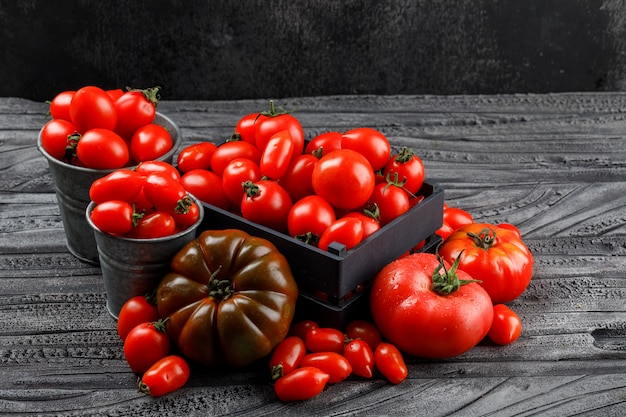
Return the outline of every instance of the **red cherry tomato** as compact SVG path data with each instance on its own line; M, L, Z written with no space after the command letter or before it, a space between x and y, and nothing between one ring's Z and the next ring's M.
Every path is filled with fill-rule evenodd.
M76 91L63 91L55 96L50 103L50 107L49 111L53 119L61 119L67 121L71 123L72 121L69 110L69 107Z
M217 145L211 142L200 142L187 146L180 151L177 157L177 167L181 172L185 173L195 169L200 169L209 170L213 153L217 149Z
M380 230L381 226L380 222L375 218L369 215L359 212L349 212L342 217L354 217L360 220L362 224L363 228L363 240L379 230Z
M451 227L452 230L455 231L462 226L468 225L474 222L473 218L470 213L462 209L453 207L446 207L443 212L443 223Z
M118 88L116 89L105 90L106 94L107 93L114 103L123 95L125 91L121 89Z
M125 201L129 203L133 202L141 191L144 183L145 178L132 169L119 169L103 177L96 179L92 184L89 190L90 199L98 204L111 200L118 200Z
M354 374L366 378L371 378L375 367L374 354L373 350L365 340L359 339L352 339L344 347L343 355L350 363Z
M304 147L304 133L301 124L294 116L283 111L279 111L270 100L270 110L262 113L264 117L257 119L255 123L255 139L256 147L262 152L273 135L284 130L288 130L293 142L293 155L297 155L302 154Z
M328 374L329 378L327 382L332 384L340 382L344 380L352 374L352 367L349 361L345 357L338 353L334 352L315 352L305 355L302 359L300 365L302 367L315 367Z
M117 115L114 103L110 96L106 92L100 88L95 86L85 86L76 91L69 106L69 111L72 122L79 133L83 134L91 129L98 128L105 129L113 131L117 122Z
M409 197L406 191L400 187L389 183L378 183L374 188L368 201L377 205L379 212L379 219L380 223L383 227L396 218L402 215L408 211L410 207L409 201Z
M129 202L116 200L109 200L95 206L90 215L92 221L95 226L103 232L115 235L123 235L132 230L137 220L134 214L133 206Z
M245 194L241 203L241 213L244 218L283 233L287 229L288 217L292 204L291 198L288 194L277 182L269 180L261 180L256 182L246 181L243 185Z
M383 168L383 177L389 180L397 180L408 193L415 195L419 192L425 177L425 172L424 165L421 159L416 155L412 149L404 147L400 152L389 159Z
M336 220L336 216L332 207L326 200L319 196L315 195L309 195L294 203L288 215L288 231L290 236L297 238L308 243L316 245L320 237L329 226Z
M180 182L181 180L181 175L175 167L168 163L163 161L145 161L139 163L135 169L137 173L145 177L146 177L152 174L157 174L165 176L170 178L175 181Z
M497 304L493 306L494 311L494 315L491 327L488 333L488 337L494 342L500 345L506 345L512 343L518 339L522 331L522 323L520 317L512 310L504 304Z
M237 158L243 158L251 160L257 164L260 162L261 154L255 145L244 141L235 141L231 142L225 142L216 148L211 157L211 170L221 177L226 166L233 160Z
M230 205L230 201L223 188L222 179L214 173L205 169L193 169L183 174L181 178L181 183L185 189L187 191L203 202L213 205L222 209L227 210Z
M158 361L168 355L170 348L170 342L165 330L165 323L160 319L159 321L142 323L135 327L128 333L124 342L124 355L128 364L135 373L142 374Z
M255 125L256 121L266 117L258 113L251 113L244 116L237 122L235 129L235 134L233 135L235 140L242 140L246 142L250 143L256 146L255 131Z
M301 320L296 322L291 325L288 335L291 336L295 336L299 337L304 340L308 331L315 328L319 327L318 323L313 320L308 319L306 320Z
M314 154L320 158L330 152L341 149L341 145L342 135L340 132L325 132L315 137L308 142L305 148L305 154Z
M259 165L261 170L262 175L270 179L277 180L283 176L287 170L292 159L294 148L294 143L288 130L284 130L276 133L270 138L262 152Z
M275 394L280 401L286 402L307 400L320 394L324 389L330 377L328 374L314 367L301 367L277 380L274 386Z
M153 397L158 397L174 391L183 387L186 383L190 375L190 368L187 362L183 357L175 355L169 355L159 360L148 369L143 375L138 385L138 391L150 395Z
M118 334L121 340L125 340L129 332L135 327L143 323L157 321L159 317L156 306L152 297L141 295L132 297L125 302L118 315L117 324L117 328Z
M373 170L377 171L383 168L390 158L391 148L389 141L380 131L371 128L363 127L350 130L342 134L341 145L341 149L351 149L363 155L369 162Z
M309 352L334 352L342 354L345 341L345 336L343 332L337 329L328 327L317 327L309 330L305 336L305 344Z
M313 155L307 154L302 154L294 157L291 161L286 171L278 181L289 194L294 202L300 200L306 196L314 194L312 183L312 176L314 168L319 159Z
M130 156L128 146L124 140L111 130L100 128L94 128L85 132L79 140L76 149L76 154L79 161L87 167L95 169L115 169L123 167L129 162Z
M258 182L262 177L261 171L259 165L255 162L249 159L243 158L237 158L233 160L224 168L221 179L224 192L234 208L239 209L245 192L242 184L247 181Z
M376 347L374 354L376 368L385 376L387 380L393 384L398 384L405 380L408 374L408 369L401 352L393 345L389 343L383 342Z
M129 141L137 130L143 126L153 123L156 115L156 107L159 101L159 94L158 96L159 87L140 90L134 89L124 92L120 89L121 95L114 102L115 108L117 115L117 122L115 128L115 132L123 138Z
M188 195L182 183L174 180L169 177L159 174L150 174L145 179L143 190L148 200L152 202L157 209L169 213L185 213L193 200Z
M54 119L47 122L42 129L41 134L41 143L44 149L53 157L59 160L71 162L71 158L66 158L67 154L67 147L72 144L68 137L76 132L74 125L69 121L62 119Z
M130 144L131 155L134 161L138 162L154 160L160 158L172 149L173 143L171 135L164 127L157 124L149 124L141 126L132 136Z
M163 211L157 211L148 213L139 219L136 224L128 233L128 238L141 239L148 239L164 237L174 234L176 231L176 221L172 215Z
M318 248L322 250L328 250L328 246L333 242L337 242L345 245L346 250L349 250L360 243L363 239L363 225L360 219L353 217L342 217L333 222L324 232L320 237L318 244Z
M193 200L188 207L186 212L176 212L171 215L175 221L176 229L173 233L184 230L192 226L199 220L200 216L200 210L198 204Z
M290 373L299 367L302 360L306 354L306 347L302 338L295 336L288 336L279 343L275 348L270 359L269 364L272 380L275 381L281 377Z
M378 344L382 342L382 336L375 324L366 320L359 319L349 322L345 329L346 336L350 339L362 339L374 350Z

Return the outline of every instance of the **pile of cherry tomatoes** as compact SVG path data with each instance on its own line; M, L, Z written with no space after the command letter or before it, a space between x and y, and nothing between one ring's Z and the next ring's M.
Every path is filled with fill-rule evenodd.
M160 125L155 123L159 87L141 90L127 89L104 90L95 86L86 86L74 91L65 91L56 95L50 103L50 112L52 119L43 126L41 133L41 142L44 149L53 157L71 164L96 169L115 169L145 161L158 159L172 149L173 141L170 132Z

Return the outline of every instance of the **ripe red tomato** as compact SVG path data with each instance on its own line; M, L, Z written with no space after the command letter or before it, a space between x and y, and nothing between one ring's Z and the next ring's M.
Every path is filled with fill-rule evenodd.
M488 333L488 337L494 342L500 345L507 345L512 343L518 339L522 331L522 322L519 316L505 304L497 304L493 306L494 314L492 325Z
M259 165L255 162L249 159L243 158L237 158L233 160L224 168L221 179L224 192L228 198L233 208L239 209L245 192L242 184L247 181L258 182L262 177L261 171Z
M108 94L100 88L95 86L85 86L76 91L69 106L69 111L72 122L79 133L83 134L91 129L98 128L105 129L113 131L117 122L117 115L114 102Z
M341 149L325 155L315 165L312 176L312 183L315 193L323 197L333 206L340 209L352 210L365 204L374 189L375 181L374 172L370 164L364 156L355 151L347 149Z
M334 352L315 352L305 355L302 359L300 365L302 367L315 367L328 374L329 378L327 382L332 384L340 382L344 380L350 376L352 372L352 367L349 361L341 354Z
M306 334L304 340L308 351L313 352L334 352L342 354L345 341L345 336L343 332L337 329L328 327L318 327L310 329Z
M280 401L286 402L307 400L320 394L324 389L330 377L328 374L315 367L301 367L277 380L274 386L275 394Z
M376 368L385 376L388 381L394 384L398 384L405 380L408 375L408 369L401 352L393 344L382 342L376 347L374 354Z
M289 194L294 202L300 200L306 196L314 194L312 183L312 176L314 168L319 159L311 154L302 154L294 157L291 161L286 171L278 181Z
M448 262L459 257L459 268L481 282L480 284L490 296L494 304L505 303L513 300L523 293L529 284L532 276L533 260L532 254L516 231L484 223L474 223L460 227L447 238L439 249L439 254Z
M288 374L298 368L302 360L306 354L306 347L302 338L295 336L288 336L279 343L275 348L270 358L269 364L270 372L271 370L272 381L275 381L281 377Z
M396 218L402 215L410 209L409 196L406 191L402 188L393 184L387 183L377 183L374 188L371 195L368 200L369 203L374 203L378 207L379 219L380 225L384 227L386 225Z
M192 226L199 220L200 216L200 209L197 203L192 200L188 207L186 212L176 212L171 215L175 222L175 229L174 233L184 230Z
M138 374L142 374L158 361L168 355L170 348L170 342L165 330L165 324L163 320L159 320L154 322L147 322L140 324L132 329L127 335L125 340L123 349L126 360L133 371Z
M173 145L173 141L169 132L163 126L152 123L140 126L132 136L130 143L130 149L133 160L137 162L148 161L157 159L161 157L171 150Z
M69 107L73 97L74 97L75 91L64 91L59 93L52 99L50 103L50 107L49 111L53 119L61 119L67 121L71 123L72 121L69 110Z
M121 94L114 102L115 108L117 115L117 122L115 128L116 133L126 140L130 141L136 131L143 126L153 123L156 115L156 107L159 101L159 87L145 89L131 89Z
M182 149L177 156L177 167L181 172L185 173L195 169L200 169L209 170L210 168L211 158L215 150L218 146L211 142L200 142L188 146Z
M309 141L306 145L305 150L305 154L313 154L320 158L330 152L341 149L342 134L339 132L325 132L315 137Z
M455 356L468 351L487 335L493 319L493 310L491 300L486 291L477 283L465 272L440 260L435 255L427 253L416 253L396 260L383 267L375 278L371 291L370 300L371 313L375 323L385 339L392 343L404 352L414 356L432 358L445 358Z
M262 175L270 179L277 180L283 176L287 170L293 157L294 145L293 141L288 130L284 130L276 133L270 138L262 152L259 165L261 170Z
M170 178L175 181L180 182L181 180L181 175L175 167L168 163L164 161L145 161L139 163L135 169L137 173L145 177L146 177L152 174L157 174L165 176Z
M129 161L130 156L128 147L125 141L111 130L100 128L94 128L85 132L79 140L76 149L76 154L79 161L84 165L90 168L97 169L116 169L125 166Z
M288 335L291 336L295 336L299 337L304 340L308 331L315 328L319 327L318 323L313 320L308 319L302 320L296 322L291 325Z
M344 347L343 355L350 363L354 374L366 378L372 378L375 365L374 352L371 346L363 339L353 339L346 343Z
M333 242L337 242L345 245L346 250L349 250L360 243L363 239L363 224L360 219L353 217L342 217L332 222L320 237L318 243L318 248L322 250L328 250L328 246Z
M105 90L106 94L107 93L114 103L123 95L125 91L120 88L117 88L113 89Z
M222 179L211 171L204 169L193 169L183 174L181 178L181 183L185 189L187 191L203 202L213 205L222 209L227 210L230 205L230 201L223 188Z
M331 205L321 197L316 195L309 195L295 202L289 212L288 217L288 231L290 236L311 244L316 245L320 237L324 232L336 219L335 213Z
M244 196L241 203L241 214L246 219L265 226L280 232L287 231L288 215L293 203L289 195L277 182L270 180L261 180L255 182L247 181L243 184L244 192Z
M402 187L410 194L415 195L419 192L425 177L425 172L424 165L421 159L415 154L413 150L404 146L400 152L389 159L383 168L383 177L392 180L397 177L397 182L402 183Z
M137 221L132 204L125 201L113 200L109 200L95 206L90 215L92 221L95 226L103 232L118 236L123 235L132 230Z
M94 203L99 204L111 200L121 200L129 203L133 203L135 199L141 191L144 183L145 178L134 170L130 169L119 169L103 177L96 179L90 187L89 192L90 198Z
M347 338L352 339L361 339L364 341L374 350L382 340L382 336L375 324L369 321L361 319L350 321L348 324L345 331Z
M380 230L381 226L380 222L375 218L370 215L360 212L352 211L354 212L349 212L342 217L354 217L360 220L362 224L363 228L363 232L362 241L368 237L379 230Z
M443 213L443 223L449 226L454 231L463 226L471 224L474 222L472 215L468 212L462 209L454 207L445 207Z
M176 222L172 214L162 211L154 211L146 214L137 221L135 226L129 231L127 237L135 239L148 239L164 237L174 234L176 231Z
M182 183L174 180L167 176L160 174L151 174L146 177L144 183L143 190L147 198L157 209L172 214L177 213L186 213L193 200L188 195Z
M143 295L132 297L125 302L118 315L117 324L117 328L118 334L121 340L125 340L129 332L135 327L143 323L156 321L159 319L157 309L153 296Z
M159 360L148 369L143 375L138 385L138 391L152 396L153 397L158 397L174 391L183 387L187 382L190 375L190 368L187 362L183 357L175 355L169 355Z
M250 143L256 146L255 131L255 125L256 121L260 119L266 117L257 113L251 113L244 116L238 121L235 128L235 132L233 136L233 140L242 140L246 142Z
M260 162L261 154L255 145L244 141L234 141L230 142L226 142L218 146L211 157L211 170L221 177L226 166L233 160L237 158L243 158L251 160L257 164Z
M270 101L270 110L261 113L264 117L256 119L255 125L255 140L256 146L262 153L272 136L280 131L287 130L293 141L293 155L297 155L302 154L304 147L304 133L300 122L293 116L287 112L281 111L275 107L273 101Z
M54 119L47 122L42 129L41 134L41 143L44 149L53 157L59 160L71 162L71 158L66 158L67 154L67 147L72 144L68 137L76 132L74 125L69 121L62 119Z
M391 147L387 138L380 131L370 128L362 127L347 131L342 135L341 144L341 149L351 149L363 155L369 162L374 171L381 170L390 159Z

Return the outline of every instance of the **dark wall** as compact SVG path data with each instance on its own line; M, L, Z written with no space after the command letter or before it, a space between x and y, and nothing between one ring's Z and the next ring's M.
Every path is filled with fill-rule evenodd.
M451 94L619 90L626 87L626 5L624 1L556 0L467 0L445 1L421 0L250 0L181 1L167 0L120 1L0 0L0 96L16 96L39 100L49 99L58 91L93 84L108 88L161 86L163 99L229 99L344 94Z

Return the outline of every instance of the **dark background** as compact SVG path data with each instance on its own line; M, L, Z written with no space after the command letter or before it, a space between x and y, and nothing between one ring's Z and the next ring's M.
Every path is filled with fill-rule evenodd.
M466 0L444 1L422 0L330 0L176 1L172 0L116 1L0 0L0 96L13 96L45 101L61 91L91 84L105 88L161 86L163 99L210 99L271 98L344 94L473 94L580 91L617 91L626 87L626 5L624 1L564 0Z

